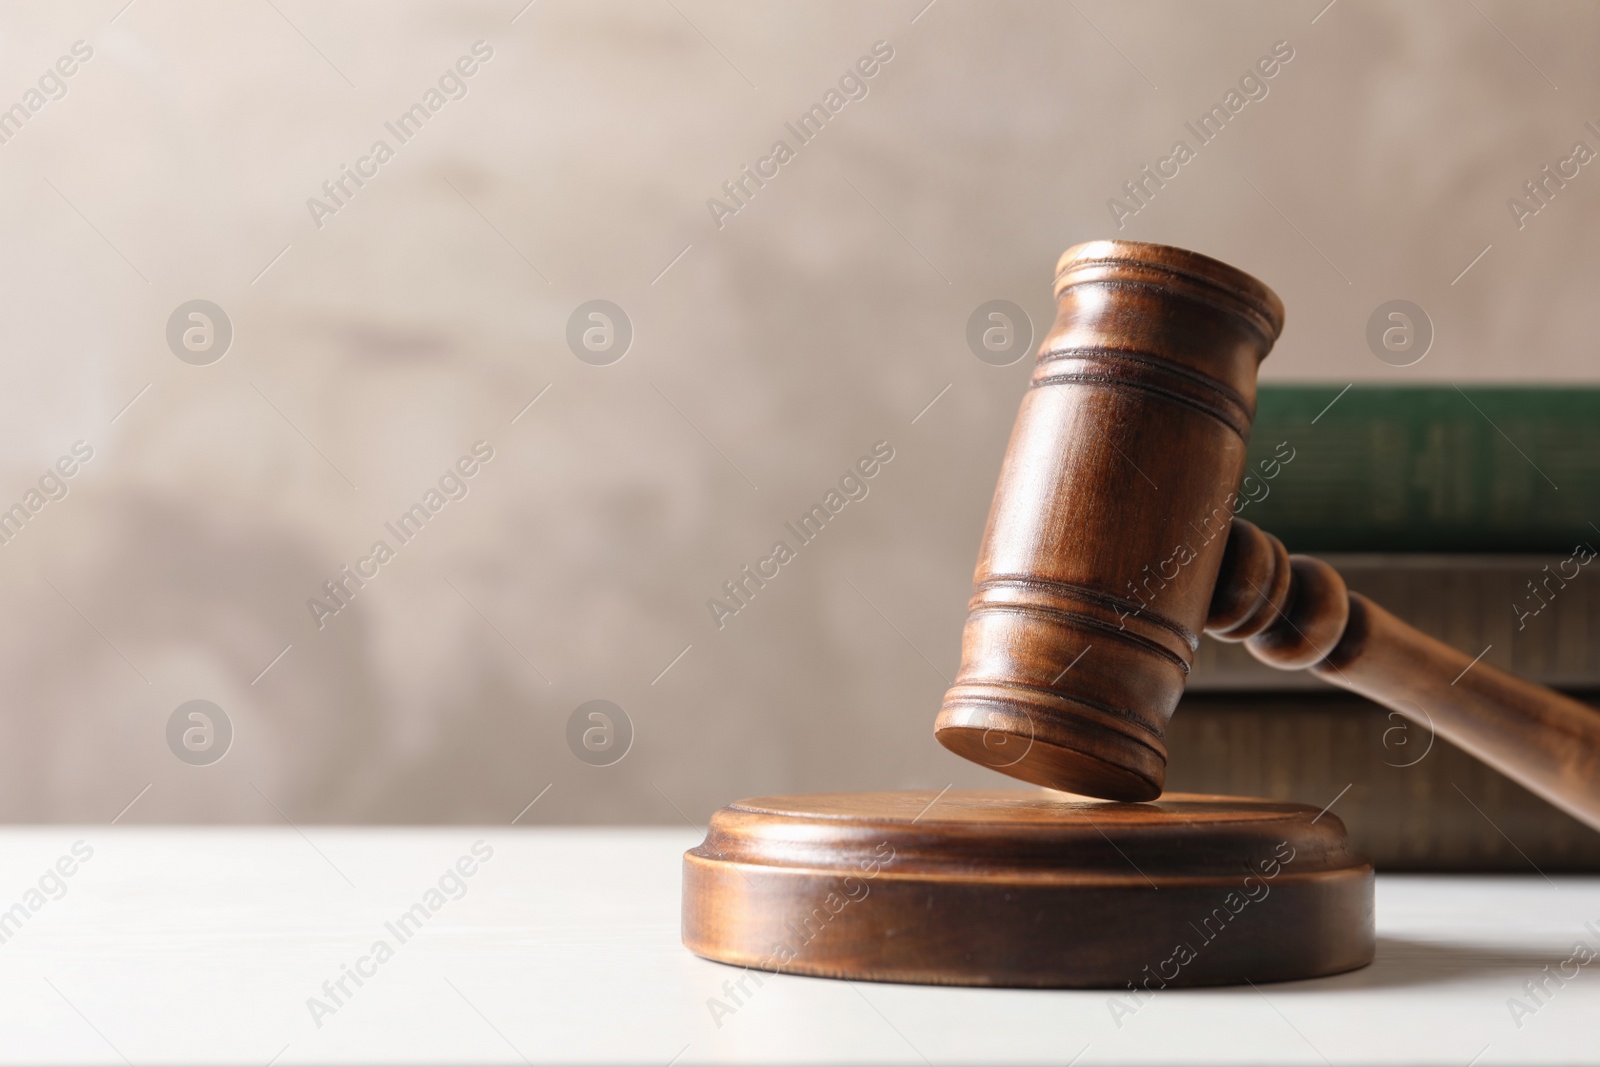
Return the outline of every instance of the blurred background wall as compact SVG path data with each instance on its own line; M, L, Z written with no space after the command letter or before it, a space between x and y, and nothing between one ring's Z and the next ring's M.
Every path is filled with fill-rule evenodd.
M716 805L757 792L1003 784L934 744L931 720L955 666L977 542L1030 360L997 367L968 348L968 317L987 300L1013 301L1044 331L1054 259L1072 243L1108 235L1179 244L1239 265L1277 288L1290 314L1263 380L1344 383L1596 382L1593 313L1600 170L1584 165L1532 216L1507 206L1600 125L1599 9L1574 3L980 3L742 4L687 0L345 4L113 1L7 6L0 21L0 106L17 101L0 152L6 312L0 319L0 507L24 506L0 552L0 818L11 821L352 822L702 822ZM721 626L706 603L756 561L873 446L892 451L867 488ZM1123 187L1161 159L1274 48L1282 60L1217 136L1140 204ZM1367 317L1392 298L1424 307L1436 333L1426 359L1397 368L1368 350ZM431 499L441 504L408 541L384 525ZM808 140L789 128L816 104L830 116ZM583 747L624 737L622 759Z

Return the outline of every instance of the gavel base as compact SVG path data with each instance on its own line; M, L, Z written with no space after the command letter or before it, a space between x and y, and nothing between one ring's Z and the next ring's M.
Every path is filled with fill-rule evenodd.
M832 978L954 985L1144 989L1303 979L1343 972L1371 963L1374 950L1373 867L1351 849L1341 821L1307 806L1247 798L1176 794L1143 805L1100 801L1047 790L852 793L754 798L731 805L714 814L706 841L684 857L683 942L702 957L746 968Z

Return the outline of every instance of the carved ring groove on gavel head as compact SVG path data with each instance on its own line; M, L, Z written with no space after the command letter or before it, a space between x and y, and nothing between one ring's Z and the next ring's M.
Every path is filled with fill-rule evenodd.
M1161 795L1166 768L1165 728L1183 691L1222 565L1255 410L1257 368L1283 329L1283 305L1267 286L1237 269L1199 254L1164 246L1100 240L1074 247L1061 256L1054 285L1059 314L1042 344L1004 461L980 551L959 672L935 722L938 741L962 756L1016 777L1062 790L1139 802ZM1253 600L1240 599L1234 625L1263 627ZM1287 583L1290 567L1260 570Z

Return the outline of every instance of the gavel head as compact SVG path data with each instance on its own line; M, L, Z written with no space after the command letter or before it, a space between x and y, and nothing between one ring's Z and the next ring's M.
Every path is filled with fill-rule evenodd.
M1007 449L981 547L963 640L961 668L935 722L937 740L965 758L1025 780L1069 792L1139 802L1161 795L1166 768L1165 728L1180 697L1208 614L1237 502L1255 404L1257 369L1283 328L1283 304L1267 286L1239 270L1193 252L1152 244L1102 240L1075 246L1060 257L1055 284L1058 315L1042 346Z

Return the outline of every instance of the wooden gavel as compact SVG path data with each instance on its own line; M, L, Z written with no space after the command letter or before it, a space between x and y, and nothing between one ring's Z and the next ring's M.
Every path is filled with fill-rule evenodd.
M1411 718L1595 829L1600 829L1600 711L1510 675L1425 635L1347 587L1333 567L1310 556L1289 555L1279 540L1235 516L1255 406L1257 368L1283 329L1283 304L1268 287L1243 272L1196 253L1159 245L1103 240L1076 246L1061 256L1055 284L1059 315L1046 336L1006 454L980 552L958 674L936 719L936 738L955 753L1018 778L1069 792L1124 801L1154 800L1163 790L1167 754L1163 735L1189 675L1201 628L1224 641L1243 641L1256 659L1285 670L1303 669Z

